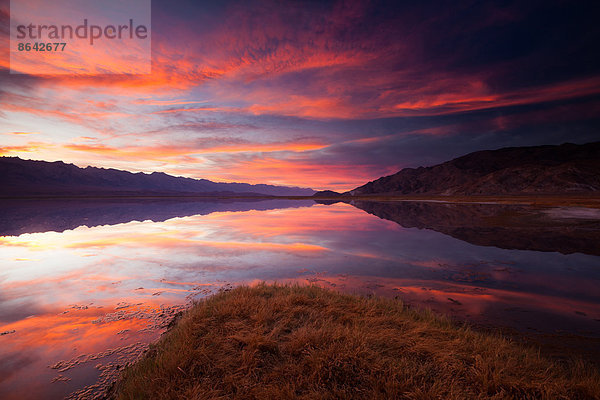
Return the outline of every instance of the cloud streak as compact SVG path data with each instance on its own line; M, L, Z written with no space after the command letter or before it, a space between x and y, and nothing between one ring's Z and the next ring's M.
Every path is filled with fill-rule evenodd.
M511 145L590 141L599 139L600 56L590 50L600 40L600 32L588 6L569 7L561 2L498 5L457 3L449 7L427 3L403 5L392 2L326 2L322 3L230 2L212 6L153 1L152 75L0 75L0 117L4 122L2 153L37 158L54 159L134 170L160 170L209 179L288 184L346 190L401 167L428 164L475 150ZM7 8L0 8L2 20L8 20ZM22 132L36 132L34 143Z

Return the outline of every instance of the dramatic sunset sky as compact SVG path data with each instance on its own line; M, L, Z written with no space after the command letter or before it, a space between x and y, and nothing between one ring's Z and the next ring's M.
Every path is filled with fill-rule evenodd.
M1 0L2 56L0 63L0 155L149 172L154 171L213 180L278 184L344 191L407 166L431 165L476 150L526 145L600 141L600 30L598 2L542 1L487 2L467 1L430 2L424 1L399 2L249 1L152 1L152 74L135 76L10 75L8 54L9 4Z

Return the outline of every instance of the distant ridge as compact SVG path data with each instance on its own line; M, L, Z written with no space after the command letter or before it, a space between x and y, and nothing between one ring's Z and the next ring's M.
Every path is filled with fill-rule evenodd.
M560 145L503 148L498 150L478 151L431 167L405 168L395 174L380 178L343 194L348 195L366 195L375 194L398 195L423 194L434 195L490 195L600 193L600 141L581 145L567 143Z
M172 176L161 172L156 172L149 174L93 167L82 168L59 161L53 162L26 160L15 157L0 157L0 177L1 197L43 196L161 196L200 195L221 196L232 195L257 196L261 195L276 196L310 196L316 191L306 188L278 186L261 184L254 185L243 183L219 183L204 179L196 179Z
M341 196L341 193L336 192L331 190L322 190L324 191L319 191L313 194L313 197L334 197Z

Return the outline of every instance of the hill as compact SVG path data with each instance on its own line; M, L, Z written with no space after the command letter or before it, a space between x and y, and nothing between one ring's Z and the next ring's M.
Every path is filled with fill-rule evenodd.
M26 160L15 157L0 157L0 187L2 187L2 197L43 196L96 196L100 195L117 196L155 195L160 196L173 195L251 195L294 196L311 196L315 191L307 188L289 187L260 184L254 185L243 183L219 183L204 179L196 179L172 176L161 172L145 173L134 173L120 170L91 167L82 168L59 161L53 162Z
M341 196L341 194L337 192L329 190L322 190L324 191L319 191L314 194L313 193L313 197L334 197Z
M600 141L581 145L571 144L504 148L497 150L480 151L468 154L444 163L428 167L406 168L394 174L377 179L346 193L353 195L384 194L395 195L418 194L445 195L497 195L522 194L596 193L600 193Z

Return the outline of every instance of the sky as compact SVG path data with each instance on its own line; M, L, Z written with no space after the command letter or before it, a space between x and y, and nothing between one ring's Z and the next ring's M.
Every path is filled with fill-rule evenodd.
M473 151L513 146L590 142L600 140L600 25L596 21L600 6L594 2L542 1L435 1L403 2L353 1L215 1L156 0L151 5L151 73L138 75L116 74L10 74L9 44L10 7L7 0L0 1L0 155L145 172L161 171L174 175L228 182L263 183L345 191L406 167L429 166Z

